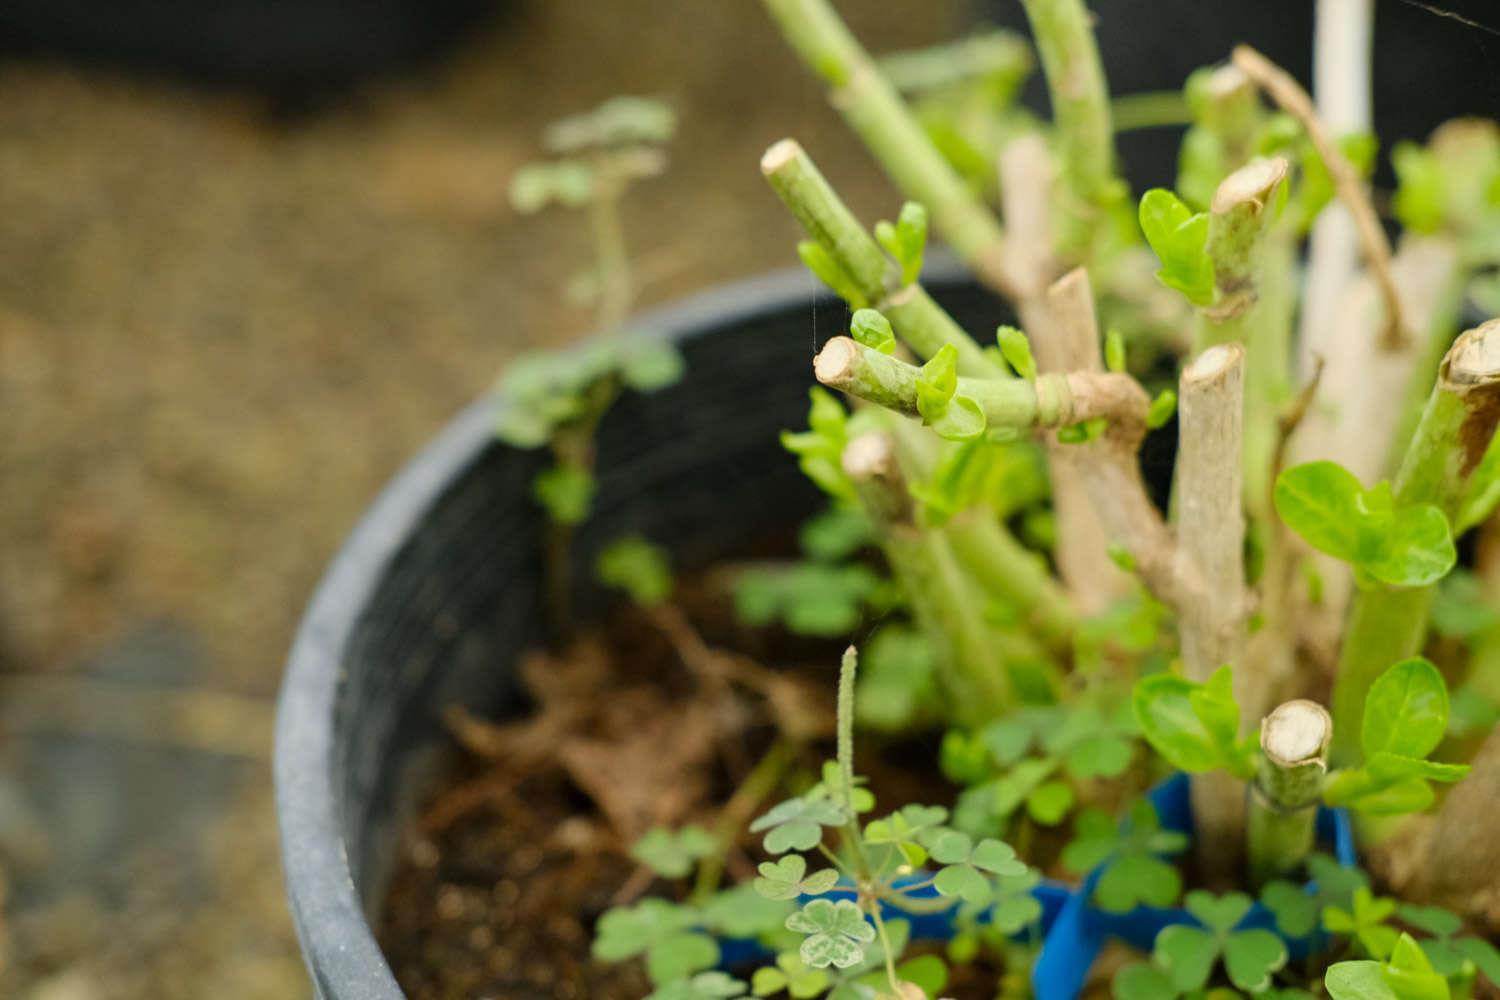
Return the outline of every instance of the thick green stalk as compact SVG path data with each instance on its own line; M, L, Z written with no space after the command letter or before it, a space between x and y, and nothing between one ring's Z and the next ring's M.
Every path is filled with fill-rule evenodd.
M1142 388L1128 375L1113 373L1077 372L1040 375L1033 381L1014 379L957 378L956 395L975 400L991 426L1023 429L1065 426L1101 417L1142 428L1149 400ZM917 385L923 374L917 366L864 346L847 337L835 337L826 344L814 360L815 375L821 383L905 416L919 416Z
M1054 650L1069 651L1078 622L1077 613L1070 598L1053 577L1044 559L1037 553L1027 549L997 523L989 510L980 510L957 515L943 528L963 566L981 587L1022 611L1026 623Z
M764 176L810 237L820 245L847 277L861 301L851 302L855 307L869 305L884 313L902 339L922 357L930 357L946 344L953 344L959 353L959 369L968 375L1004 377L1007 371L984 354L970 336L916 282L900 288L898 272L870 233L851 212L800 145L789 138L773 145L763 156L761 166Z
M1435 384L1394 483L1397 505L1432 504L1440 508L1453 524L1467 495L1471 476L1490 443L1500 416L1500 320L1492 320L1461 335L1444 358ZM1436 586L1398 588L1377 584L1358 593L1343 645L1333 695L1333 715L1335 723L1334 761L1339 767L1356 761L1365 696L1371 684L1389 665L1420 651Z
M1262 754L1258 775L1250 794L1247 832L1251 883L1257 889L1273 878L1294 874L1314 847L1316 818L1327 768L1327 751L1332 732L1332 719L1323 707L1311 701L1297 700L1279 706L1263 721L1260 739Z
M1087 259L1087 251L1104 226L1104 207L1118 197L1109 94L1093 30L1092 15L1081 0L1023 0L1048 84L1058 135L1062 180L1070 196L1059 236L1060 248L1071 257Z
M926 634L939 646L939 663L948 698L956 713L969 724L990 720L1013 703L1005 661L1005 651L993 638L983 616L982 597L965 575L946 537L940 532L922 529L911 523L911 502L897 458L895 440L887 433L874 430L851 441L844 451L842 466L855 485L863 507L881 527L879 537L886 560Z
M924 203L942 235L984 283L1008 296L1014 288L1007 271L1003 231L995 217L939 152L902 99L826 0L763 0L783 34L808 67L828 84L831 102L907 197Z

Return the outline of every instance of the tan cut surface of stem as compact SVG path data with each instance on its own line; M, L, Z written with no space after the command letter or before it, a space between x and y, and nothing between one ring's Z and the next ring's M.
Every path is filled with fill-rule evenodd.
M1332 734L1332 720L1327 710L1315 702L1299 699L1279 705L1263 722L1260 741L1262 750L1273 763L1285 768L1324 759Z

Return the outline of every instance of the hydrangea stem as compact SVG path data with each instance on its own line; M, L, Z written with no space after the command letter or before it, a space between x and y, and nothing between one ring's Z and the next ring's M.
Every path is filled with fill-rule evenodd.
M1092 26L1092 16L1081 0L1023 0L1047 81L1059 140L1063 182L1069 194L1066 216L1059 235L1061 249L1074 259L1088 259L1087 249L1103 227L1103 207L1115 196L1114 139L1108 90Z
M863 301L850 303L855 306L869 305L884 313L902 339L922 357L929 357L946 344L953 344L959 353L959 367L965 374L1004 377L1005 369L983 354L976 342L916 283L897 288L897 271L866 227L855 217L799 144L787 138L771 146L760 161L763 175L802 226L844 272Z
M1435 504L1453 524L1468 491L1470 478L1493 437L1500 414L1500 320L1492 320L1461 335L1445 356L1436 382L1393 485L1397 505ZM1340 766L1356 761L1365 694L1377 676L1391 664L1420 650L1436 585L1400 588L1377 584L1358 593L1343 645L1333 694L1334 762Z
M1257 889L1272 878L1293 873L1300 867L1314 845L1316 816L1327 768L1327 752L1333 729L1331 717L1323 707L1308 700L1296 700L1279 705L1262 723L1260 741L1263 757L1249 800L1248 843L1251 882Z
M1291 281L1289 262L1282 260L1290 247L1281 247L1280 267L1270 267L1274 203L1290 168L1286 159L1255 160L1230 174L1217 188L1210 207L1207 252L1214 265L1215 289L1214 302L1199 311L1195 340L1199 352L1215 344L1243 343L1251 358L1246 373L1243 463L1246 501L1255 515L1265 516L1269 467L1275 442L1277 413L1287 393L1290 362L1290 313L1277 305L1285 300L1280 286Z
M1009 706L1012 700L1002 647L994 642L983 616L979 592L966 577L947 538L940 532L920 529L910 521L911 504L897 456L895 438L883 431L871 431L849 442L842 459L843 468L855 484L863 507L881 526L881 546L893 574L911 600L915 617L938 647L944 685L956 714L970 724L989 720Z
M985 284L1009 296L1012 284L1006 269L1003 231L996 218L941 155L905 103L826 0L765 0L765 5L804 64L828 84L830 100L906 196L925 204L947 241Z
M1142 388L1128 375L1113 373L1076 372L1068 374L1039 375L1036 380L959 378L955 394L973 399L985 414L990 426L1022 429L1062 427L1100 417L1142 433L1149 400ZM918 416L917 389L921 368L862 345L847 337L833 337L814 359L814 373L821 383L905 416Z

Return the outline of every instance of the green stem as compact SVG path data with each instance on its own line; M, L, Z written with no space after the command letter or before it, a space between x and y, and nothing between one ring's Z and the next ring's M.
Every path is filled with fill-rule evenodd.
M775 742L737 788L721 812L715 827L715 837L719 846L715 853L700 861L690 902L694 905L702 905L717 890L724 868L728 850L755 809L777 787L795 756L793 745L784 738Z
M1260 738L1262 753L1258 776L1250 795L1247 833L1251 883L1256 890L1275 877L1291 875L1299 869L1314 846L1316 817L1327 768L1327 750L1333 724L1326 710L1312 701L1298 700L1278 706L1263 722Z
M1043 374L1032 381L1017 379L958 378L956 395L973 399L984 413L990 427L1022 429L1061 427L1101 417L1142 426L1149 400L1131 376L1115 373L1082 372L1067 374ZM922 376L919 367L864 346L845 336L831 339L814 360L815 376L824 384L905 416L919 416L917 383Z
M852 644L844 652L841 662L837 698L837 759L844 787L843 793L846 806L853 812L854 799L853 734L855 703L855 679L858 662L858 652Z
M899 288L899 274L872 235L843 202L806 152L794 140L782 140L771 147L762 158L761 168L766 179L809 236L822 247L848 278L859 299L852 306L872 306L886 315L901 338L923 357L930 357L946 344L953 344L959 353L959 368L967 374L1000 377L1006 371L984 354L970 336L916 283Z
M831 102L907 197L924 203L943 236L984 283L1008 296L1014 286L1007 273L1003 231L992 213L937 150L905 103L826 0L763 0L782 33L807 66L828 84Z
M605 178L600 167L600 190L588 207L596 259L596 272L599 283L599 296L596 318L598 328L605 333L617 331L630 312L633 295L628 253L620 213L620 189L618 183Z
M1192 122L1191 108L1180 90L1143 92L1115 97L1111 104L1111 116L1115 134L1137 130L1188 125Z
M886 972L893 996L900 997L902 993L900 988L901 984L896 972L895 961L886 927L880 913L880 906L878 901L872 901L869 907L870 912L876 928L884 956Z
M1453 524L1468 493L1471 475L1488 448L1500 416L1500 320L1492 320L1461 335L1442 361L1436 382L1394 482L1394 497L1397 505L1435 504ZM1389 665L1420 651L1436 586L1400 588L1377 584L1358 592L1341 653L1333 694L1334 764L1342 766L1357 762L1365 694L1374 681Z
M958 515L947 523L945 530L961 563L978 584L990 593L1020 609L1031 627L1055 652L1071 651L1072 636L1078 625L1078 617L1071 598L1059 585L1041 556L1022 545L986 509Z
M1103 226L1104 208L1118 196L1109 95L1092 25L1092 16L1081 0L1023 0L1047 81L1058 138L1062 180L1070 196L1060 236L1060 249L1084 260Z

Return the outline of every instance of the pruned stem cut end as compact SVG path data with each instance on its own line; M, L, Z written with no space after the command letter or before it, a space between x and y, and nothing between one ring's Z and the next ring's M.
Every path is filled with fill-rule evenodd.
M1231 211L1238 205L1251 204L1256 215L1262 211L1279 184L1284 180L1289 171L1289 162L1283 157L1255 160L1233 172L1221 182L1215 193L1211 207L1212 213L1221 214Z
M1460 335L1446 356L1442 368L1442 378L1455 391L1464 392L1474 388L1490 386L1500 382L1500 319L1493 319Z
M1327 710L1315 702L1299 699L1279 705L1264 720L1261 732L1261 748L1274 764L1286 767L1318 761L1325 757L1332 734L1332 720Z
M761 168L763 175L770 176L802 155L802 148L796 140L789 138L784 138L771 145L763 155L761 161Z
M847 385L857 364L859 356L858 344L850 338L839 336L829 340L815 357L814 362L815 376L820 383L835 388L841 388Z

